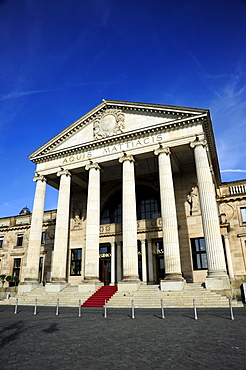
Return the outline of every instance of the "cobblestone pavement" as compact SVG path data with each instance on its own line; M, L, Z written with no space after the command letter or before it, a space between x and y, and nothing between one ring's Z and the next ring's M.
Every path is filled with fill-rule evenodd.
M231 369L235 370L246 369L246 308L237 308L233 310L235 320L231 320L229 309L198 309L198 320L194 320L193 309L165 309L165 319L162 319L160 310L154 309L135 309L135 319L131 319L131 309L108 309L106 319L103 309L82 309L82 317L78 317L78 308L61 308L57 316L55 307L38 307L37 315L33 315L33 307L23 306L18 308L18 313L14 315L14 306L0 306L0 325L1 351L0 369L36 370L43 369L126 369Z

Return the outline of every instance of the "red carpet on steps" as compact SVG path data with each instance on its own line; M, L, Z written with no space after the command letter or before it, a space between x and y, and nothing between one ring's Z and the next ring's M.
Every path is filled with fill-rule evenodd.
M105 299L106 301L106 302L116 293L117 289L117 287L115 286L103 286L98 290L91 296L82 304L82 307L103 307L105 304Z

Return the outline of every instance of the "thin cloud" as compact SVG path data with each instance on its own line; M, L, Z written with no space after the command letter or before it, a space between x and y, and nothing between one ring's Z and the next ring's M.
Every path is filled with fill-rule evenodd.
M59 89L47 89L45 90L35 90L25 91L17 92L13 92L9 94L1 96L0 99L2 101L11 99L18 98L22 97L36 94L43 93L51 92L61 90Z
M222 173L223 172L235 172L242 173L246 173L246 170L238 169L225 169L227 170L223 170L219 171Z

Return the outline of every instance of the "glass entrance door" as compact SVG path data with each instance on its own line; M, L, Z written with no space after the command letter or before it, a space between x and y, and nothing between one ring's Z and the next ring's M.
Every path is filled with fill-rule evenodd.
M111 281L111 248L110 244L100 244L99 251L99 277L100 281L104 283L104 285L109 285Z
M165 269L164 258L163 241L156 241L155 244L156 263L156 268L157 280L158 285L162 279L163 280L165 276Z

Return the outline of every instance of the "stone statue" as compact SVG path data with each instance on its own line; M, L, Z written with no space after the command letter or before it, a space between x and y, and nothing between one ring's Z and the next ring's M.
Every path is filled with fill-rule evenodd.
M187 196L187 202L189 203L190 209L190 215L194 215L192 214L199 212L199 204L198 189L196 185L193 185L191 188L191 189Z

